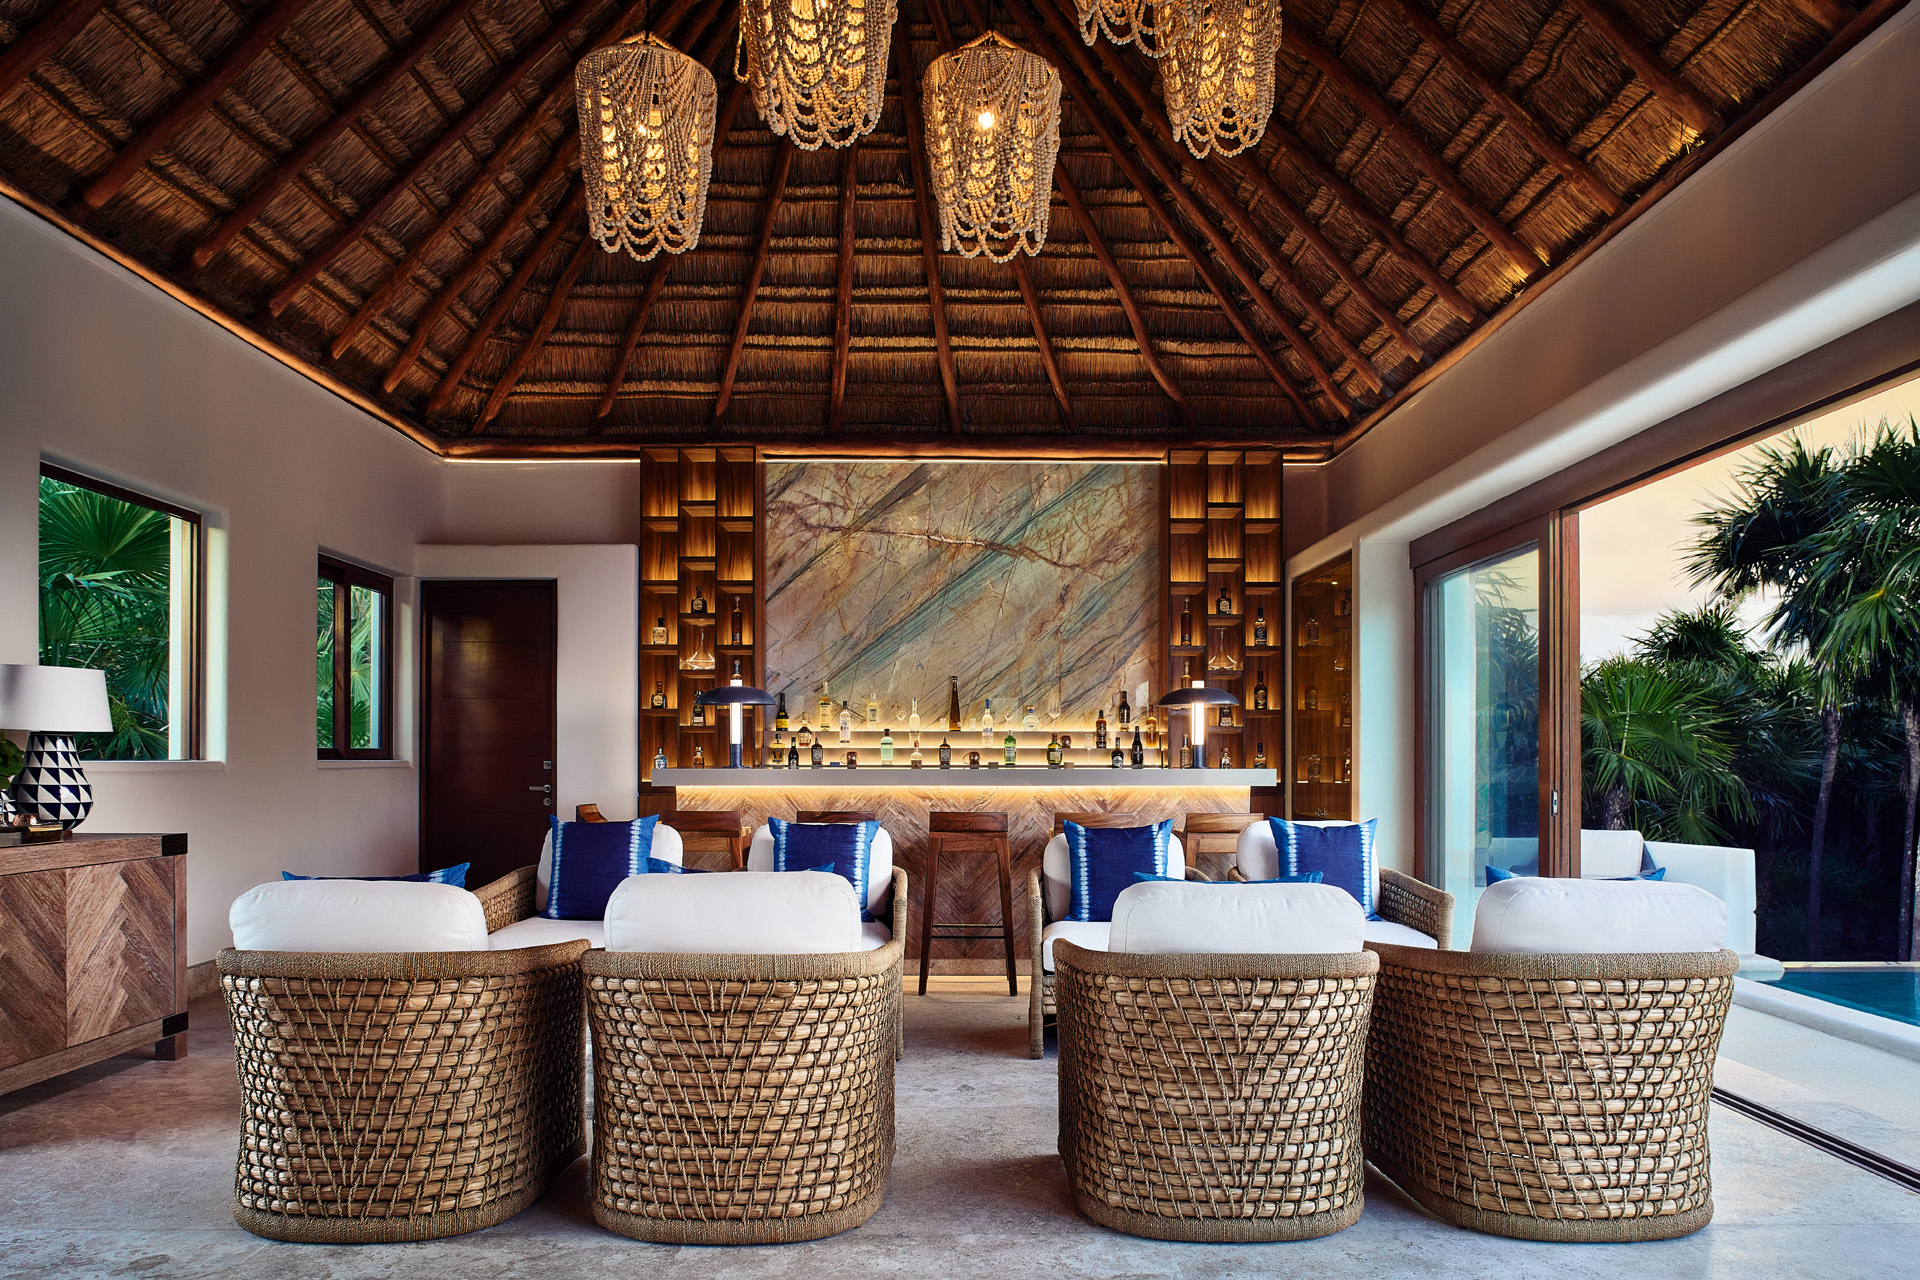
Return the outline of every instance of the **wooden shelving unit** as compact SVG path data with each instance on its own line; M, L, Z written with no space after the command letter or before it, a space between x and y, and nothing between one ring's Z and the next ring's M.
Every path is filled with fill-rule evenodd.
M1242 699L1227 725L1212 718L1208 731L1208 765L1217 764L1222 746L1229 752L1233 767L1260 767L1259 754L1266 753L1266 767L1276 767L1283 726L1277 701L1283 681L1283 559L1281 537L1281 464L1274 450L1174 450L1169 453L1165 484L1163 638L1163 689L1177 687L1186 671ZM1269 704L1264 711L1255 705L1255 688L1265 678ZM1168 744L1176 757L1182 734L1176 723ZM1183 634L1182 611L1190 622Z
M707 767L726 765L724 720L715 715L704 726L691 723L695 694L729 678L736 660L745 683L759 685L763 666L761 468L755 448L745 446L648 449L643 456L641 481L642 529L640 555L641 702L640 741L642 785L650 785L656 752L664 751L669 767L692 767L696 744ZM761 712L753 710L746 726L744 763L760 764ZM709 670L688 667L696 655L713 659ZM736 603L741 616L738 644L731 624ZM652 708L656 689L665 696L666 709ZM665 642L655 642L655 627L665 627Z
M1289 787L1291 817L1307 820L1352 820L1352 770L1354 660L1351 558L1345 556L1294 581L1291 614L1292 676L1287 698L1291 723L1288 758L1283 767Z

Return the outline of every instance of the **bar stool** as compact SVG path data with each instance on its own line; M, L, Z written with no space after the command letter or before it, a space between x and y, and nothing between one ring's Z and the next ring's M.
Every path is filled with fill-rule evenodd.
M697 851L724 851L730 856L730 870L740 870L744 866L747 837L742 814L738 811L675 811L662 816L661 821L680 832L687 854Z
M1182 844L1188 864L1200 867L1216 880L1227 880L1229 869L1235 865L1239 837L1248 827L1265 820L1262 815L1247 813L1188 812L1183 819L1184 826L1176 833ZM1202 855L1215 855L1220 859L1214 867L1202 866Z
M1009 995L1017 995L1016 955L1012 919L1012 895L1008 819L1006 813L958 812L929 812L926 880L922 910L923 932L921 942L918 994L926 995L932 940L990 939L996 930L1003 944ZM935 908L940 859L946 851L992 851L996 854L1001 906L1001 923L936 923Z

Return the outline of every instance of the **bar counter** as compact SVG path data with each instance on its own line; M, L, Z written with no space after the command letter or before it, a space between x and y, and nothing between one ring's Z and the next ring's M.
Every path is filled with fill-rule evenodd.
M1220 769L1114 768L1083 765L1059 768L1023 766L998 768L866 766L850 769L841 765L816 768L657 768L651 772L654 787L697 788L722 787L870 789L1021 788L1063 788L1078 791L1091 787L1183 791L1201 787L1246 789L1278 785L1273 769Z

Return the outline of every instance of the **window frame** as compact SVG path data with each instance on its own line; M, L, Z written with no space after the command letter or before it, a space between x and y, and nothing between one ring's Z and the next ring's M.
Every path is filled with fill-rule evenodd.
M393 717L395 700L394 655L395 647L394 578L321 552L318 558L317 578L335 585L333 619L333 747L315 745L317 760L391 760L395 758ZM350 589L355 586L376 592L383 598L379 642L380 677L376 694L379 731L377 744L363 749L338 745L347 738L351 712L350 672L351 648Z
M181 632L177 643L184 656L180 705L168 707L170 725L181 722L182 754L166 756L166 763L204 760L206 631L206 597L203 569L207 552L207 530L204 513L126 486L42 459L38 476L161 513L188 525L186 565L180 567L179 578L186 606L179 610ZM116 763L112 759L89 763Z

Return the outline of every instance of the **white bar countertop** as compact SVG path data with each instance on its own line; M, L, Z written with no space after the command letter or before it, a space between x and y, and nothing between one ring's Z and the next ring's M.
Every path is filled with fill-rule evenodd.
M1080 788L1093 787L1179 789L1204 787L1243 788L1278 785L1274 769L1211 769L1076 767L953 768L863 765L851 770L843 766L787 768L655 768L650 781L653 787L806 787L918 789L944 787L1017 788Z

